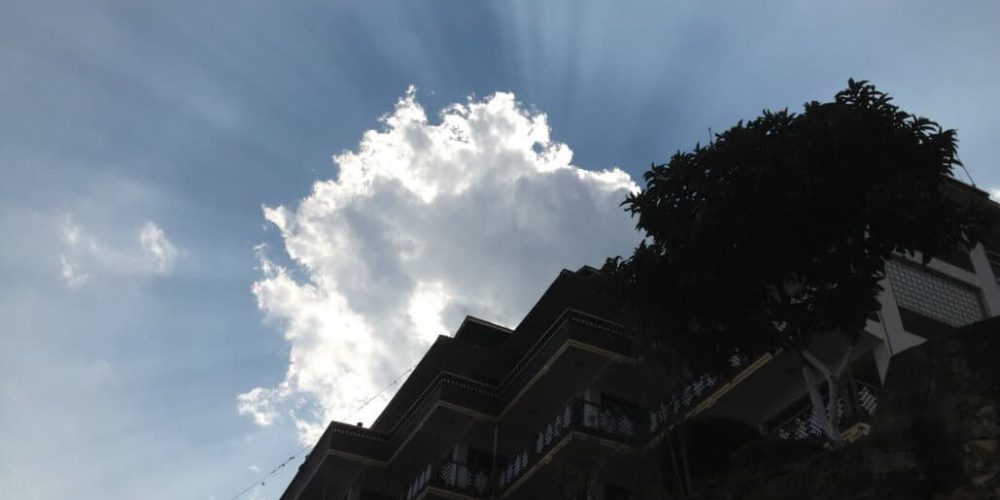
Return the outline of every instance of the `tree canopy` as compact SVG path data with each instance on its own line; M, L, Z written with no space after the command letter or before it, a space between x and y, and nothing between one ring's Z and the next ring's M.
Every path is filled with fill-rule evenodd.
M887 260L895 253L922 253L924 260L953 251L956 245L972 245L980 230L969 210L944 191L954 167L962 166L957 156L956 134L932 121L900 110L889 96L866 81L853 81L830 102L808 102L801 113L763 111L761 116L716 135L712 143L674 154L666 164L654 165L644 174L645 188L622 202L646 237L630 257L609 259L603 268L632 302L642 308L661 341L691 357L717 359L736 350L747 352L782 347L805 349L816 334L829 331L855 337L879 308L877 299Z

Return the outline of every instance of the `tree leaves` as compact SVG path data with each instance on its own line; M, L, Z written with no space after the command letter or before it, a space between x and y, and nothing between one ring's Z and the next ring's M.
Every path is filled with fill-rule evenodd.
M806 346L816 334L829 331L859 332L875 309L885 262L894 252L942 255L978 234L973 218L942 190L958 162L955 130L943 130L936 122L901 111L889 96L866 81L852 81L829 102L807 102L802 114L764 110L759 117L716 134L714 142L674 154L666 164L654 165L644 174L645 190L628 196L622 206L636 218L636 226L648 236L628 259L609 259L604 268L633 303L640 304L647 323L654 325L661 339L697 358L729 353L731 349L756 350L785 346Z

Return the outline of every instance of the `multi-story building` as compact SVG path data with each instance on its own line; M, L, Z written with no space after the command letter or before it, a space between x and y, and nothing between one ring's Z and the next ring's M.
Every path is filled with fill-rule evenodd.
M663 498L673 492L690 490L692 478L711 471L714 450L727 441L746 439L725 425L699 435L698 422L739 422L746 434L781 439L798 439L821 435L793 356L780 353L732 357L729 370L679 379L634 344L596 286L594 269L584 268L575 272L563 271L514 330L469 316L452 337L440 336L370 428L332 421L283 494L282 500L469 499L604 499ZM963 325L1000 314L999 247L991 241L946 259L934 259L926 266L902 256L888 263L880 316L870 321L856 348L842 407L850 416L847 423L862 422L876 410L879 389L893 355ZM832 361L843 348L833 339L822 339L810 349L818 358ZM966 187L966 195L986 196Z

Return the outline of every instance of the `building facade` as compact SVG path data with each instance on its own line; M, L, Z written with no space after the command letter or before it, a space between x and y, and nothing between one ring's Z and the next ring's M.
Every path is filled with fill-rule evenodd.
M596 270L585 268L575 272L563 271L518 326L512 330L469 316L453 336L440 336L370 428L332 421L283 494L282 500L550 499L616 500L665 497L690 491L699 478L726 460L712 453L747 438L808 439L822 434L794 359L781 353L733 356L727 369L678 378L631 342L621 322L594 284ZM866 420L877 411L879 389L894 355L937 335L1000 313L1000 247L991 241L924 266L917 260L901 256L888 263L880 315L870 321L855 350L841 404L846 438L864 434ZM844 348L825 338L809 349L819 358L831 363Z

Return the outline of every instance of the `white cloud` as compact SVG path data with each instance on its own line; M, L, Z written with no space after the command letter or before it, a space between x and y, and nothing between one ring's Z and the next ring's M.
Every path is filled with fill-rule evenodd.
M67 216L62 229L63 238L70 247L75 247L80 243L82 231L81 227L73 223L71 217Z
M989 189L990 198L994 201L1000 203L1000 187L994 187Z
M437 123L429 120L411 88L383 120L381 130L367 130L357 148L333 157L340 170L335 179L315 182L311 193L293 207L264 207L264 217L280 230L287 253L303 277L271 261L265 247L259 247L262 277L251 287L262 312L282 326L290 351L286 376L275 388L255 388L239 396L239 411L263 426L274 422L283 409L293 417L304 443L317 437L329 419L373 420L390 394L353 416L359 405L415 362L438 334L450 333L467 313L514 326L561 269L601 263L606 256L628 252L639 239L632 222L618 204L636 185L622 170L586 171L571 164L571 148L552 139L545 114L526 111L511 94L503 93L446 107Z
M78 287L86 283L93 274L101 275L138 276L155 274L164 275L171 273L179 251L166 236L163 230L150 220L138 228L136 239L127 238L124 242L114 234L107 234L100 238L73 221L73 217L68 215L64 219L59 231L62 237L63 247L59 257L61 278L69 287Z
M60 255L61 271L61 277L68 286L72 288L82 285L88 277L87 273L82 273L78 271L65 255Z
M177 251L173 244L166 238L164 231L151 221L147 221L142 227L139 233L139 240L142 248L147 257L151 260L157 272L161 274L168 274L172 268L177 255Z
M251 416L256 424L263 426L268 426L274 423L278 417L278 413L274 406L273 402L279 395L278 391L271 389L267 389L258 387L238 396L238 409L241 414L247 414Z

